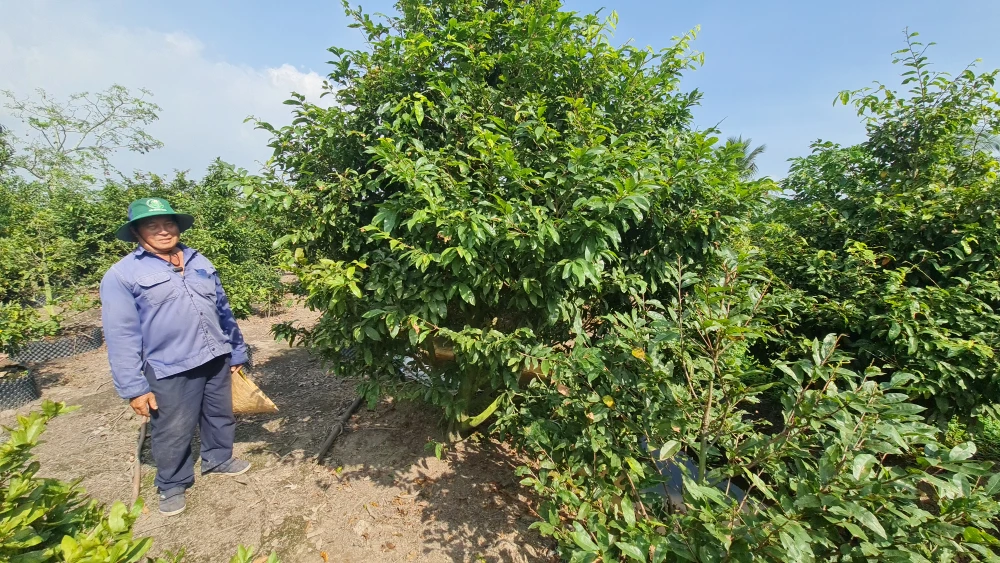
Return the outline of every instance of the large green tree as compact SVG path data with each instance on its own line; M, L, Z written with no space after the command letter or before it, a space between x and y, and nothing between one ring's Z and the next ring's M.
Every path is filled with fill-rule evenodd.
M349 9L371 50L330 49L334 56L330 93L338 102L328 110L294 97L295 122L281 129L259 124L273 134L272 181L251 190L269 210L281 214L290 229L278 240L309 296L309 304L324 313L318 325L306 332L285 326L280 333L300 337L336 362L340 350L356 348L367 378L361 388L370 398L387 389L399 389L398 363L405 356L440 357L444 347L456 361L429 367L428 385L415 390L459 420L497 397L494 390L517 386L521 372L538 368L530 350L535 346L564 345L600 332L604 313L628 310L641 296L656 297L665 282L664 264L707 259L762 186L741 181L743 146L719 144L714 132L691 127L691 110L701 96L679 89L680 74L702 60L689 46L690 34L659 51L609 43L615 19L562 11L559 0L400 0L396 6L399 14L379 21Z
M816 313L838 306L831 296L826 304L809 285L838 274L803 267L818 252L809 237L844 235L817 220L796 196L753 231L745 218L765 215L763 192L773 184L747 181L748 143L719 143L713 132L691 126L691 110L699 95L679 90L680 74L699 60L684 37L663 51L612 46L608 38L615 19L564 12L558 0L399 0L398 15L377 21L350 9L371 50L335 49L330 90L339 103L324 109L295 96L293 123L280 129L261 123L273 135L271 168L263 178L246 178L246 191L288 228L278 243L321 319L311 328L279 325L278 334L310 345L334 363L347 347L356 350L362 391L371 399L388 390L422 397L443 407L452 421L474 426L495 412L500 432L534 457L518 471L543 499L537 529L558 539L562 555L571 561L992 561L1000 480L986 463L973 461L974 444L945 448L906 394L921 379L890 366L886 374L838 348L858 348L856 339L811 333L840 327ZM992 167L962 135L948 138L955 162ZM849 182L856 163L801 174L821 184ZM406 357L424 358L424 385L402 383L398 370ZM913 137L884 135L876 118L872 146L850 149L862 158L880 158L881 142ZM790 288L768 275L750 235L774 254L765 256L771 269L789 277ZM671 467L679 471L684 490L663 501ZM911 118L878 105L880 97L858 94L905 128ZM988 78L962 75L960 93L979 92ZM978 170L928 166L941 174ZM832 206L847 198L841 192L823 201ZM838 297L852 289L843 279ZM761 400L776 400L758 413Z

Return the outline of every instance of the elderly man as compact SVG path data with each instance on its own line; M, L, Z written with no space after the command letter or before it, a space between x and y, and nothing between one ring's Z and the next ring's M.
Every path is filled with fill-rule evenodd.
M246 359L246 346L217 274L209 260L194 250L179 243L179 234L193 225L193 216L176 213L165 199L145 198L130 203L127 223L118 229L116 237L139 246L107 271L100 285L103 326L115 389L140 416L150 416L152 454L157 468L155 483L160 493L159 511L167 516L182 513L185 507L185 490L194 483L194 464L191 447L195 426L200 426L202 475L239 475L250 469L250 463L233 457L235 422L232 406L231 375Z

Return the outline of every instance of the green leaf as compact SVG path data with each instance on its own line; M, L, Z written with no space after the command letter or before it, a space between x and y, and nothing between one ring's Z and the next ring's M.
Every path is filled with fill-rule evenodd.
M619 541L615 543L615 546L619 548L625 556L626 556L631 560L643 563L648 559L639 548L633 544Z
M634 527L636 523L636 518L633 504L631 500L628 496L623 496L621 502L621 509L623 518L629 527Z
M867 477L871 469L877 461L873 455L865 453L866 454L860 454L853 460L852 467L852 474L855 480L861 481L860 480Z
M967 542L994 547L1000 547L1000 540L985 531L972 527L966 527L963 531L963 537Z
M842 526L846 529L856 538L866 541L868 541L868 537L862 529L854 523L845 520L838 523L838 525Z
M138 540L132 545L124 555L124 561L130 563L135 563L139 562L152 546L153 540L151 537L146 537Z
M893 321L890 326L887 337L891 341L895 341L899 335L901 331L901 326L897 322Z
M573 552L569 559L568 563L595 563L599 556L595 553L583 552L575 551L577 552Z
M423 120L424 118L424 114L423 105L421 100L417 100L414 104L414 115L418 125L422 125Z
M799 535L789 533L782 530L779 534L779 539L785 550L785 561L792 563L802 563L814 561L810 547L809 548L808 538L803 538Z
M886 539L886 532L874 514L863 507L854 503L847 504L848 513L862 525L873 532L882 539Z
M589 534L579 523L574 523L575 529L570 535L576 545L587 552L595 553L598 551L598 547Z
M80 558L80 546L74 539L74 538L68 535L63 535L60 546L62 558L68 563L72 563Z
M984 494L992 497L1000 494L1000 473L996 473L991 476L984 490Z
M354 295L359 299L363 297L360 287L354 282L349 282L349 288Z
M963 461L968 459L975 455L976 451L976 445L970 441L955 446L949 453L949 461Z
M625 456L625 461L633 473L637 475L640 479L645 477L645 469L643 465L639 461L634 458L630 456Z
M117 534L127 531L128 527L124 518L128 511L123 503L116 501L112 506L108 519L108 524L111 531Z
M475 297L470 287L463 283L458 286L459 293L462 299L466 302L471 305L475 305L476 302Z
M675 440L669 440L660 448L659 455L659 461L665 461L670 459L680 451L681 447L681 443Z

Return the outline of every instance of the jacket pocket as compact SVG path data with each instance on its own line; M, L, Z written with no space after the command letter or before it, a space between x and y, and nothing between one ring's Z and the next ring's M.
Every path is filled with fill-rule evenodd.
M165 272L159 272L141 277L137 279L137 283L141 288L141 292L143 296L151 306L156 306L173 299L178 296L178 291L175 285L170 282L170 275Z
M213 273L206 270L198 269L193 269L185 274L185 282L197 293L213 302L216 302L216 283Z

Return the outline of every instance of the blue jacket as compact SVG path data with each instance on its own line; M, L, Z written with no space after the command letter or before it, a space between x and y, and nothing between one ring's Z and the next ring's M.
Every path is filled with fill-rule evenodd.
M170 264L140 247L110 268L100 283L103 328L115 387L121 397L128 399L147 393L150 389L143 373L147 364L152 367L156 378L161 379L199 366L217 357L232 353L231 365L246 363L246 346L216 271L209 260L193 249L180 244L183 253L185 269L183 273L174 272Z

